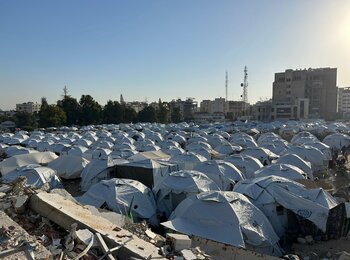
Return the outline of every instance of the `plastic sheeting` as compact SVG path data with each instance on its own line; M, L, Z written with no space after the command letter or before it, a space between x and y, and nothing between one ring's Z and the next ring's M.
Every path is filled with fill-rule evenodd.
M328 211L332 208L339 204L333 197L321 188L313 189L307 189L301 184L285 178L274 176L270 176L241 181L235 185L234 191L244 194L251 199L252 203L261 209L269 219L275 230L278 235L282 236L286 230L288 225L288 220L285 212L278 212L277 207L279 205L312 222L319 228L325 232L328 216Z
M47 167L43 167L39 165L32 164L20 167L15 170L10 172L2 177L2 181L10 183L14 181L21 176L25 176L27 179L27 185L36 188L41 188L44 184L48 183L50 189L59 188L64 188L57 176L55 171Z
M190 196L198 194L205 191L216 190L220 190L216 183L204 174L197 171L180 171L171 173L162 180L158 185L154 187L153 191L156 197L158 209L161 213L168 217L171 213L182 200Z
M106 204L109 209L115 212L125 215L130 216L130 212L133 217L143 219L151 219L156 222L156 203L152 191L140 182L134 180L113 178L109 180L104 180L90 187L88 191L82 196L78 198L78 201L84 204L92 205L99 208L105 204ZM154 222L153 224L158 224Z
M84 169L89 163L90 162L81 156L63 155L61 155L61 156L54 160L49 163L48 166L56 171L58 176L64 179L72 179L79 178L81 174Z
M255 172L255 176L257 177L261 177L272 176L272 175L282 177L293 180L305 179L307 178L307 174L297 167L289 164L282 164L276 163L278 164L273 164L265 167Z
M51 152L38 152L36 153L17 155L4 160L4 161L0 162L0 172L3 176L19 167L25 166L31 164L36 164L45 165L57 158L58 158L58 156Z
M234 185L239 181L245 179L244 175L242 174L240 170L236 168L233 164L220 160L213 160L211 161L206 161L201 163L196 166L194 170L201 172L205 174L217 184L221 190L232 190Z
M228 192L210 191L188 198L180 203L170 217L169 221L161 223L166 227L188 235L194 235L231 245L245 248L246 244L258 251L278 256L282 255L278 243L279 239L270 223L263 213L247 199L244 195L234 192Z

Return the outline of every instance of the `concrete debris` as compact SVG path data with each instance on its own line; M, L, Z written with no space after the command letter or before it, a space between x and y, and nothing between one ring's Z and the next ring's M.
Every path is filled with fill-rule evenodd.
M172 247L175 252L180 252L181 250L191 248L191 240L187 235L171 233L169 233L168 232L167 237L170 241Z
M197 257L191 250L187 249L183 249L182 251L181 249L181 253L184 259L187 260L193 260L197 259Z
M25 210L29 199L28 195L22 195L15 198L14 198L13 202L13 206L15 210L16 213L23 213Z

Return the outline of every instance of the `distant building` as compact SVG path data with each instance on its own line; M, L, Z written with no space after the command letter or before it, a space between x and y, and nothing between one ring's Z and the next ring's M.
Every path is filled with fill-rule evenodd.
M243 115L250 115L250 109L244 113L244 108L250 108L250 104L248 103L244 104L246 103L243 101L227 101L226 104L227 109L226 112L228 118L232 119L236 119L242 116Z
M132 108L138 113L146 107L147 107L147 103L145 102L134 101L132 102L128 102L127 105L128 106Z
M17 104L16 105L16 111L19 112L23 112L31 114L40 112L41 104L37 103L29 102L25 102L27 103Z
M224 98L215 98L213 101L209 100L203 100L200 104L200 112L205 112L210 114L217 113L226 113L226 102Z
M293 106L298 105L296 101L298 99L304 100L309 99L308 103L309 107L308 111L311 118L322 118L330 121L336 117L337 109L337 89L336 85L337 77L337 68L319 68L317 69L292 70L290 69L280 73L275 73L275 79L273 83L273 95L272 100L274 104L283 105L288 105Z
M338 88L338 111L344 119L345 118L350 118L350 87L345 87L347 88Z
M195 98L188 98L185 100L178 99L176 100L172 100L169 104L170 107L176 107L180 109L180 112L182 116L181 120L188 121L193 120L194 116L194 113L197 112L198 104L198 102L193 99Z
M195 122L198 123L209 123L220 122L224 122L225 120L225 114L221 112L216 112L211 114L207 112L195 112L193 116Z
M264 101L260 101L253 105L252 108L252 117L253 119L265 122L271 121L272 114L274 111L272 100L270 99L271 100Z

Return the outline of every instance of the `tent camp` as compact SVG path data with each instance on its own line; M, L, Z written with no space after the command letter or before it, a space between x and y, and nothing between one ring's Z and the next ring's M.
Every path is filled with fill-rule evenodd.
M26 184L34 188L41 188L44 184L48 184L50 189L59 188L64 188L57 176L55 171L47 167L42 167L41 165L31 164L21 167L19 167L13 171L9 172L0 179L6 183L11 183L15 181L19 177L23 176L27 178Z
M115 212L132 217L134 221L144 219L148 220L154 225L158 224L156 216L156 203L152 191L140 182L134 180L113 178L109 180L103 180L89 188L87 192L77 199L80 203L85 204L92 205L98 208L105 207Z
M313 189L307 189L301 184L286 178L274 176L267 177L262 177L248 180L244 180L236 184L233 191L246 195L252 202L256 206L268 217L276 232L280 237L284 235L292 221L288 216L288 210L298 216L306 220L308 220L325 233L326 230L328 215L330 209L338 205L338 202L329 194L321 188Z
M81 174L81 181L80 185L82 191L87 191L92 185L97 183L102 180L105 180L113 178L115 173L115 166L118 164L122 164L127 162L126 160L120 159L113 160L111 157L107 157L107 159L95 159L91 161L90 162L84 169Z
M244 175L242 174L240 170L236 168L233 164L220 160L212 160L206 161L201 163L196 166L194 170L204 173L206 175L216 183L221 190L225 191L232 190L235 184L239 181L245 179Z
M307 174L297 167L292 165L280 163L277 163L266 166L260 169L254 173L256 177L260 177L273 176L271 175L282 177L293 180L305 179L307 178Z
M145 159L143 160L133 161L122 164L117 165L116 168L115 177L119 178L123 178L136 180L142 183L148 187L152 188L158 184L161 180L171 172L180 170L179 169L178 165L165 161L158 161L150 159Z
M58 156L51 152L38 152L36 153L24 154L13 156L4 160L4 161L0 162L0 172L2 176L3 176L19 167L25 166L31 164L39 164L43 166L47 165L50 162L57 158L58 158Z
M334 134L329 135L324 138L323 143L327 144L329 146L334 150L338 150L338 151L342 150L343 147L347 148L350 147L350 136L345 134L338 133L334 133Z
M180 169L183 170L193 170L196 166L198 164L207 160L206 158L193 152L188 152L186 153L172 156L169 161L175 164L178 164Z
M259 147L252 147L244 150L239 154L243 155L247 155L255 158L259 160L263 165L267 165L271 163L271 161L280 157L269 150L265 148Z
M263 164L256 158L246 155L247 156L239 155L230 155L232 156L225 157L224 161L230 162L240 170L246 178L253 178L255 177L254 172L262 168Z
M61 155L56 159L52 161L48 164L48 168L49 167L56 171L58 176L64 179L72 179L79 178L81 174L84 169L89 163L90 162L81 156L69 155Z
M243 195L235 192L209 191L188 198L182 201L171 215L169 221L161 223L163 226L188 235L194 235L237 247L249 248L258 252L281 257L282 253L278 243L279 239L269 221L264 214Z
M197 171L188 171L180 170L182 171L173 172L164 178L158 185L153 188L157 203L157 207L160 215L163 216L168 217L171 213L181 201L190 196L198 194L205 191L216 190L220 190L216 183L204 174Z
M311 168L311 163L307 161L306 161L299 156L295 154L287 153L276 160L272 162L275 163L281 163L293 165L299 168L304 171L307 175L309 179L313 180L313 172Z

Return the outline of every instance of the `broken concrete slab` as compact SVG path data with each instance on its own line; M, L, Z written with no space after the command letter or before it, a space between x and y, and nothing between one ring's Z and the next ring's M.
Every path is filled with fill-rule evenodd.
M49 219L67 230L69 230L73 223L77 223L79 229L86 228L95 233L100 233L103 237L109 247L115 247L124 244L124 246L118 250L117 255L120 259L127 259L131 257L136 257L144 259L150 259L155 258L160 259L164 259L158 252L158 248L151 244L135 236L128 231L123 229L104 218L95 215L86 208L79 204L73 202L57 194L51 193L41 192L30 197L30 207L39 214Z
M41 260L53 259L52 254L42 245L37 241L35 237L30 235L18 224L14 221L4 212L0 210L0 227L7 227L12 232L6 232L6 234L2 233L6 231L0 232L0 251L3 251L7 249L12 249L16 248L12 244L12 239L21 240L25 241L30 244L33 249L33 254L34 252L35 259L43 259ZM6 256L6 259L28 259L25 250L20 252Z
M281 259L276 257L255 252L247 249L235 247L230 245L228 245L207 239L195 236L191 236L192 243L192 247L199 247L203 250L214 259L229 260L268 260L276 260Z
M13 201L13 205L16 213L23 213L25 211L27 204L29 200L29 196L27 195L23 195L21 196L15 197Z
M170 239L172 245L175 252L179 252L184 249L188 249L191 248L191 240L188 235L172 233L168 233L166 237Z

